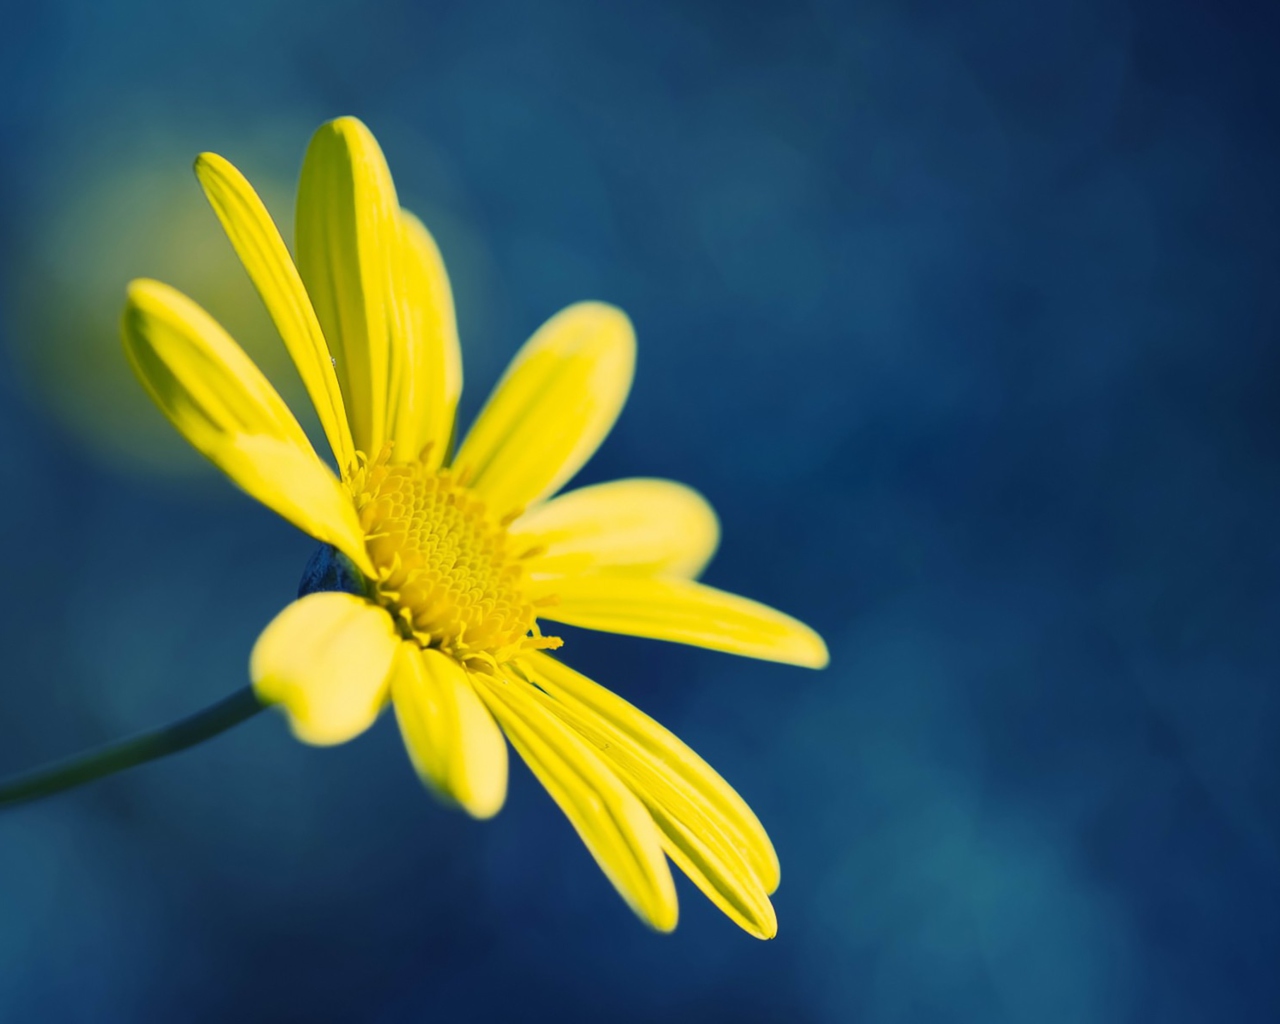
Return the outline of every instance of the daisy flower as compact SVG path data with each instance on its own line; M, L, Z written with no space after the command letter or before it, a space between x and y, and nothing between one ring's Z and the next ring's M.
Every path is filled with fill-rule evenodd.
M281 708L296 736L309 744L339 744L359 735L391 705L413 767L435 794L478 818L492 817L505 801L509 742L572 823L600 867L638 916L660 932L676 926L677 902L669 862L676 864L733 922L762 939L777 933L770 896L780 881L777 857L765 830L740 796L683 742L625 700L561 662L552 623L689 644L756 658L817 668L827 664L826 645L811 628L762 604L695 582L718 543L718 519L699 493L671 481L636 477L559 493L599 446L620 413L632 380L635 352L632 324L620 310L597 301L575 304L549 319L518 352L475 422L452 451L462 369L451 291L439 250L423 224L400 206L382 151L361 121L344 117L321 126L307 149L298 190L294 261L258 195L228 160L206 153L195 162L198 179L287 347L316 411L337 470L322 459L276 390L226 332L194 302L159 281L131 283L121 331L127 356L148 393L184 437L246 492L322 543L304 573L300 596L265 627L250 656L250 677L258 702Z

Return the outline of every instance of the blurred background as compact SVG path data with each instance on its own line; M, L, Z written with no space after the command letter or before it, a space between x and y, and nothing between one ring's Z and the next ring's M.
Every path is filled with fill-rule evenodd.
M517 345L551 312L583 297L617 302L635 319L641 349L634 395L614 434L579 479L667 475L699 486L723 514L724 543L706 578L804 617L829 638L833 665L819 674L637 640L566 633L568 660L674 728L748 798L774 836L783 864L777 941L750 940L682 880L680 929L663 938L637 924L528 771L516 768L506 810L483 825L438 807L419 787L390 720L344 748L306 749L270 714L184 755L0 817L0 1021L376 1021L1095 1022L1280 1020L1280 649L1280 288L1280 74L1267 4L1087 0L871 3L427 3L0 0L0 530L6 538L1 603L0 774L18 770L193 711L242 685L256 632L292 596L312 544L217 476L179 441L127 371L115 331L126 280L145 273L181 287L219 316L300 409L293 372L189 171L199 150L218 150L247 172L289 235L294 181L310 132L329 116L358 114L381 139L405 202L435 230L453 276L466 362L463 419L472 416Z

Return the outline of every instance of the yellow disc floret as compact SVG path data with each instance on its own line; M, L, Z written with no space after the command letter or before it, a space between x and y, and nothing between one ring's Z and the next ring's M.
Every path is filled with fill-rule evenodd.
M437 648L460 660L500 664L523 649L556 648L562 641L539 634L534 603L527 597L524 559L533 552L521 550L508 534L509 520L495 519L479 496L459 482L448 469L430 470L421 462L390 464L386 453L359 470L350 481L376 577L371 581L376 599L390 610L403 637L416 639L423 647Z

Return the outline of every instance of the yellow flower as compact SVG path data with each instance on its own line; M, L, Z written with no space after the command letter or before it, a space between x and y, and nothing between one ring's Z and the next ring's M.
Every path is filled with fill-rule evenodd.
M557 494L594 452L617 418L632 383L635 338L625 314L601 302L575 304L548 320L520 350L454 456L449 456L462 372L450 287L437 246L423 225L400 207L382 152L361 121L344 117L320 127L307 150L297 197L296 265L260 199L240 173L222 157L205 153L195 163L199 181L283 339L317 411L339 473L322 461L285 403L248 357L208 314L180 293L151 279L131 283L122 328L127 357L151 396L185 438L244 490L325 545L307 570L301 597L269 623L250 655L250 675L260 701L281 706L298 738L313 744L340 744L365 730L392 703L410 758L427 786L480 819L497 813L506 795L508 740L568 817L604 872L635 912L655 929L671 930L678 914L668 857L730 918L756 937L773 937L777 922L769 897L780 881L776 853L755 815L728 784L680 740L624 700L548 655L562 641L541 631L540 620L683 643L814 668L827 664L826 645L811 629L777 610L694 582L719 542L716 516L700 494L665 479L628 479Z

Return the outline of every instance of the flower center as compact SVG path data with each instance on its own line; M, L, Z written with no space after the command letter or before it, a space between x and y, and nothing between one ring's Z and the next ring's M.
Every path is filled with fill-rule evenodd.
M526 571L522 560L534 552L519 550L506 530L510 520L496 520L476 494L458 482L447 469L431 471L420 463L388 464L387 453L357 472L351 482L368 552L379 575L371 583L377 599L392 612L402 635L461 659L501 664L522 650L560 647L559 638L542 636L537 625L535 604L525 595Z

